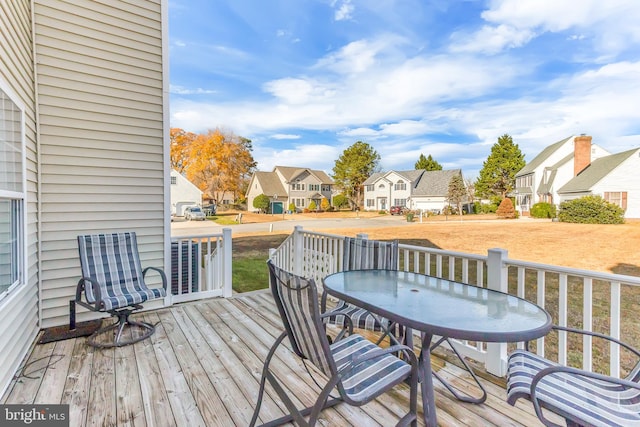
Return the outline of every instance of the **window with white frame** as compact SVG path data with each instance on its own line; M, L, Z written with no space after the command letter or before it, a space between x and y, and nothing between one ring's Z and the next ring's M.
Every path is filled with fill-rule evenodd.
M24 282L25 260L24 262L25 218L24 214L26 194L24 181L25 177L25 165L23 115L23 111L10 97L3 87L0 81L0 301L10 291Z
M177 185L177 177L175 176L171 176L170 179L170 184L173 185Z
M372 184L370 185L366 185L365 187L365 191L374 191L374 185Z
M405 182L400 180L394 185L394 189L395 191L406 190L406 184Z
M621 192L617 191L615 192L604 192L604 199L609 202L618 206L625 210L627 209L627 192Z
M401 206L406 207L406 199L394 199L394 206Z
M375 200L373 199L367 199L366 202L366 206L370 208L370 207L374 207L375 205Z

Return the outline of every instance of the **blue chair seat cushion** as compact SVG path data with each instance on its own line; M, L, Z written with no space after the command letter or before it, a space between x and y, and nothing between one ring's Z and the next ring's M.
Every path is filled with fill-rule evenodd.
M328 310L327 323L343 327L345 322L344 316L350 317L354 328L357 328L372 331L382 331L388 327L389 321L384 318L379 318L381 323L378 322L372 313L360 307L348 303L342 300L339 300L335 308ZM384 324L384 328L380 326Z
M640 426L640 391L636 389L629 389L613 383L600 380L567 373L555 373L546 376L541 379L536 388L536 396L539 400L541 405L566 418L571 419L585 425L602 426ZM516 350L510 355L508 362L507 401L513 406L518 398L523 397L530 400L531 383L535 375L541 370L558 364L525 350Z
M366 361L356 369L342 373L342 384L347 395L353 400L359 402L366 402L382 393L389 388L403 381L411 373L411 365L391 354L385 354ZM380 349L381 348L357 334L353 334L330 345L330 350L334 358L339 373L355 358Z
M166 296L166 292L164 288L147 288L143 289L130 290L128 293L117 295L113 294L103 297L101 301L105 311L116 309L142 303L146 301L158 298L162 298Z

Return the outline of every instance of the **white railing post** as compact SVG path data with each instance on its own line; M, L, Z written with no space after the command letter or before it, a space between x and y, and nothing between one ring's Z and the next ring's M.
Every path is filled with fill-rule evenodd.
M505 263L507 256L507 251L499 248L488 249L487 268L487 288L506 293L508 292L508 270ZM485 366L487 372L500 377L506 375L507 359L507 347L506 343L487 343L487 356Z
M293 273L302 276L303 274L303 257L305 249L304 244L304 238L303 227L299 225L294 226L293 239Z
M223 255L222 253L223 261L223 297L227 298L232 296L232 230L229 228L223 228L222 233L223 231Z

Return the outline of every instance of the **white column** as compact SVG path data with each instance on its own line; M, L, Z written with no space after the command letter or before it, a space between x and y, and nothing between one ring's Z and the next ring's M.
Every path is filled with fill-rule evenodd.
M223 232L223 278L223 297L227 298L232 296L232 230L229 228L223 228L222 232Z
M507 293L508 289L508 270L504 263L507 258L507 251L499 248L488 249L487 272L487 288ZM501 377L506 375L507 359L507 347L506 343L487 343L487 358L485 363L485 367L488 373Z

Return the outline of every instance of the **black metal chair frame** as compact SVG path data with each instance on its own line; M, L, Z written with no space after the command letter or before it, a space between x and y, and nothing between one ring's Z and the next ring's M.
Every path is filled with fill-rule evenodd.
M322 410L343 402L355 406L360 406L372 400L397 384L393 384L379 391L364 401L354 401L348 397L342 384L342 377L350 371L358 368L364 362L384 355L402 352L406 352L411 368L410 376L404 380L410 384L410 395L409 412L398 422L399 426L417 426L417 395L418 365L417 358L409 347L402 345L397 345L382 349L375 350L361 357L357 357L347 364L339 369L336 366L331 353L329 340L325 334L323 320L330 316L330 312L321 315L317 298L309 298L309 302L312 306L311 326L315 331L321 345L322 351L328 362L332 374L322 389L314 405L302 409L298 409L287 394L284 387L276 377L269 369L272 358L286 337L288 337L292 349L295 354L302 358L304 364L308 360L298 343L294 331L296 327L289 320L277 287L276 280L282 282L277 272L278 268L270 260L268 264L270 275L270 286L286 331L280 334L269 351L264 364L256 406L250 423L251 427L256 424L264 394L266 382L269 382L290 413L275 420L265 423L262 427L280 425L292 421L301 426L311 426L315 425ZM307 282L305 287L294 288L285 283L281 284L295 292L305 291L317 296L317 289L313 279L302 279ZM338 389L339 396L332 396L331 391ZM291 276L295 276L290 273L285 273ZM314 382L319 383L312 377Z

